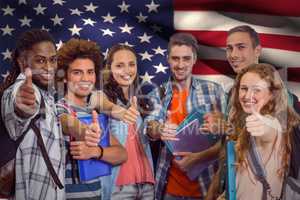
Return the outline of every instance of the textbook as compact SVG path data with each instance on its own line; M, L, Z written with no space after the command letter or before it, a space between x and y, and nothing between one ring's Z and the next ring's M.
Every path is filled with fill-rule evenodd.
M179 141L166 141L167 146L172 153L177 152L200 152L205 150L209 148L214 145L218 137L207 133L202 133L199 129L203 121L203 115L205 114L199 111L195 111L188 115L181 124L177 127L176 138L179 138ZM194 165L191 169L187 171L187 175L191 180L195 180L200 174L204 170L210 165L217 161L217 157L206 161L202 161L201 163ZM181 159L180 158L175 159Z
M111 170L112 166L108 163L100 160L94 159L90 159L88 160L77 160L78 164L79 173L79 177L80 181L86 181L99 177L109 175L111 174ZM108 147L110 144L110 138L108 128L108 117L104 114L99 113L101 114L98 114L98 119L100 126L102 130L101 138L99 144L103 147ZM92 115L86 115L78 117L79 120L84 123L89 124L92 122Z

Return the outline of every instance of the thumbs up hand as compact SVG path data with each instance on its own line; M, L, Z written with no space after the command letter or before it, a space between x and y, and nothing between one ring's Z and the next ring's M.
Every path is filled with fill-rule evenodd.
M140 114L138 110L138 107L137 100L136 96L133 96L131 100L131 106L126 110L125 108L123 112L124 112L122 116L121 120L125 122L125 123L132 124L136 123L137 119Z
M246 128L247 130L252 136L259 137L266 142L272 141L276 136L277 134L282 132L282 127L279 121L275 118L269 115L261 115L260 112L261 107L256 109L254 105L252 105L251 108L251 113L246 119ZM251 96L250 94L251 102L253 102L254 92L255 91L251 91Z
M26 68L25 70L25 74L26 78L24 82L19 88L16 95L16 105L17 113L21 115L23 117L27 117L33 115L36 111L36 98L34 89L32 83L32 73L30 68Z
M212 105L212 111L207 113L203 116L203 122L204 122L200 128L199 131L204 132L215 134L225 134L227 125L224 115L220 111L215 103L213 104Z
M94 110L93 109L92 116L92 122L88 127L85 132L85 134L84 139L87 146L98 146L98 144L100 140L102 132L101 128L100 127L98 119L98 115L96 111Z
M253 136L258 137L267 137L273 133L280 133L282 132L282 128L280 122L275 118L269 115L262 115L253 109L252 110L252 114L246 118L246 128L249 133Z
M171 122L170 120L171 112L169 111L167 111L167 121L164 123L159 125L158 132L159 130L160 135L160 139L163 140L168 140L177 141L180 139L176 138L177 129L178 125Z

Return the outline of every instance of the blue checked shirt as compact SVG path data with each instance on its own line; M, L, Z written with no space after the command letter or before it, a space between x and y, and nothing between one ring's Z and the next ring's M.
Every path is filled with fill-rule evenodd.
M226 96L221 86L216 83L209 81L199 79L195 77L192 77L192 82L188 98L186 104L187 110L189 114L196 109L205 112L210 112L214 103L220 109L224 114L226 106ZM167 111L170 103L172 99L172 85L170 80L161 86L162 89L158 88L154 89L149 95L149 97L154 104L154 109L145 119L145 124L150 121L153 120L159 121L161 123L165 122L167 117ZM168 173L171 163L173 157L170 151L164 146L160 149L160 154L158 160L156 175L155 196L155 200L159 200L163 198L168 177ZM201 194L204 195L206 194L210 183L215 172L217 168L217 161L206 169L199 175L198 179L201 190ZM146 134L146 127L144 130Z
M18 200L22 199L27 200L65 200L65 189L59 189L54 182L47 168L43 157L40 148L37 143L37 138L32 129L29 129L28 133L23 133L27 128L31 120L39 111L29 118L19 118L15 113L15 105L16 93L23 82L25 78L25 74L20 74L15 83L4 92L1 103L1 111L3 120L11 138L15 140L23 134L26 134L19 146L17 150L15 167L16 177L16 186L14 199ZM40 129L41 134L48 154L51 162L61 182L64 183L64 173L65 167L63 138L60 125L56 115L57 115L54 98L50 92L39 89L37 86L33 85L35 92L37 105L39 109L42 94L45 104L45 109L46 119L41 118L37 120L36 124Z

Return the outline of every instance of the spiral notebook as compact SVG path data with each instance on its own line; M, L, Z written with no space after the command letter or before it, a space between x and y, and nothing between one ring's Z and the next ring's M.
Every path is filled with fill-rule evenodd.
M210 134L202 133L199 129L203 121L203 113L199 112L200 111L195 111L186 117L184 121L178 126L176 136L180 140L176 141L166 141L167 146L171 152L200 152L205 150L209 148L214 145L218 138ZM217 161L217 157L210 160L204 161L195 165L189 170L187 171L187 175L191 180L195 180L200 174L204 170L210 165ZM179 159L181 158L176 158Z
M95 159L90 159L88 160L78 160L79 177L80 181L86 181L94 179L98 177L109 175L111 174L111 170L112 166L109 163ZM102 130L101 138L99 144L103 147L108 147L110 144L110 138L108 128L108 117L104 114L98 114L98 119L100 126ZM78 117L79 120L84 123L89 124L92 122L92 115L85 115L87 116L82 116Z

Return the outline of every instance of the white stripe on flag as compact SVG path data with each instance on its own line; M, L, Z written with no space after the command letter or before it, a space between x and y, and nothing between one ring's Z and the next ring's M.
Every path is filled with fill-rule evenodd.
M263 62L271 63L277 66L284 67L299 67L300 65L300 52L290 51L277 49L269 48L263 48L262 50L262 54L259 59ZM200 46L199 51L199 58L201 59L205 59L222 60L226 61L226 55L225 48L221 48L208 46L204 45L198 45Z
M288 17L269 15L254 14L242 13L225 12L207 11L174 11L174 26L176 30L199 30L222 31L227 31L233 27L240 25L248 25L254 28L257 32L261 33L265 33L283 35L296 36L300 36L300 29L295 26L291 29L291 24L300 24L300 17ZM254 25L254 24L260 22L264 22L263 26Z

